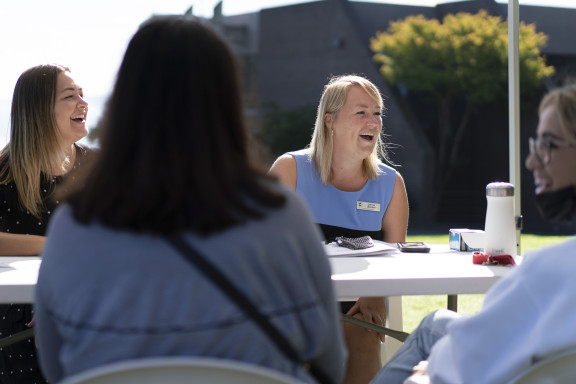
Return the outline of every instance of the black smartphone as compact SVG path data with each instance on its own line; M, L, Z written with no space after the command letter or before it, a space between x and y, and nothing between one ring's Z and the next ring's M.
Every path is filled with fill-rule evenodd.
M430 251L430 247L427 243L423 242L399 242L397 243L398 249L402 252L424 253L428 253Z

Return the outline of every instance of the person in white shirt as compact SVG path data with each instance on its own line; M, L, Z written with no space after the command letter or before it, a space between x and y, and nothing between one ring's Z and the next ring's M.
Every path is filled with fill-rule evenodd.
M442 310L427 316L398 352L374 379L373 383L397 383L408 382L449 384L454 383L505 383L527 370L534 363L548 356L576 346L576 333L572 330L576 320L574 301L576 293L576 237L562 243L526 253L520 266L496 284L486 295L482 310L474 316L462 317L453 312ZM572 221L576 216L576 83L553 90L544 97L539 108L540 119L536 138L530 138L530 153L525 162L527 169L533 172L536 188L536 202L542 216L550 222Z

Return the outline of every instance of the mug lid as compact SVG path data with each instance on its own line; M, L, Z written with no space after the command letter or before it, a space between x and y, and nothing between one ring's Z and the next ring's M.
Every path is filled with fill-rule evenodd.
M514 196L514 185L510 183L502 182L491 182L486 187L486 196L497 196L501 197L510 196Z

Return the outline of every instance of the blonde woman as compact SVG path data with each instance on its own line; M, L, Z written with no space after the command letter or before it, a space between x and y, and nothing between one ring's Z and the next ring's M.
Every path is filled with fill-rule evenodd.
M66 67L55 65L41 65L29 69L22 74L16 83L12 101L10 142L0 151L0 255L37 255L42 251L45 241L45 233L49 219L58 202L50 197L64 175L84 161L89 149L75 143L87 135L86 120L88 105L83 96L82 88L77 85ZM2 383L35 383L44 382L38 366L33 338L0 349L0 376ZM3 338L26 328L32 320L32 309L30 305L11 305L0 305L0 331Z
M287 153L276 160L270 170L271 174L278 176L283 183L294 189L303 196L327 240L338 236L357 237L368 235L375 239L392 243L405 241L408 221L408 201L403 179L399 173L381 161L387 159L385 148L381 140L383 103L380 92L374 84L364 77L353 75L333 77L325 87L318 109L312 141L307 149ZM347 383L368 383L381 368L380 339L375 333L346 323L344 328L349 355L346 378ZM361 298L356 302L342 304L342 312L382 325L386 322L385 298Z

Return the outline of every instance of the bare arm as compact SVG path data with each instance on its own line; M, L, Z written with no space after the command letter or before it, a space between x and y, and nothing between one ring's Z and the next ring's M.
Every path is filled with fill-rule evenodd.
M0 232L0 256L30 256L39 255L43 250L46 239L44 236L16 234Z
M427 373L427 369L428 363L427 361L421 361L418 365L413 368L413 374L404 381L404 384L430 384L430 378Z
M296 161L292 155L286 154L279 157L274 163L270 169L269 174L279 177L280 182L294 189L295 191L297 184L297 168Z
M382 222L383 240L386 242L393 243L406 241L406 236L409 214L408 200L404 181L401 175L397 172L395 183L394 192L383 218Z

